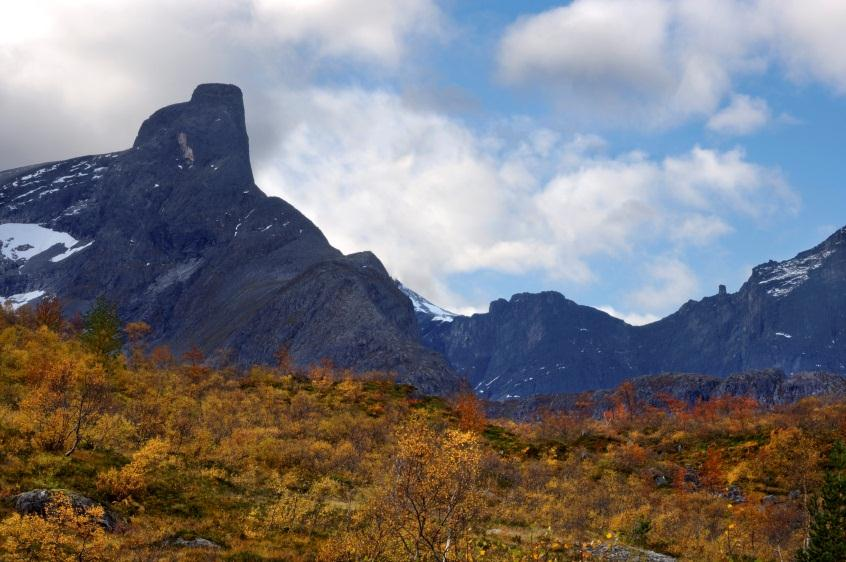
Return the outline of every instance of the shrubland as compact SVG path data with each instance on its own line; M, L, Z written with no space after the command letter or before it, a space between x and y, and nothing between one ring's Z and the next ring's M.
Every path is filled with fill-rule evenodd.
M422 396L385 373L352 373L325 363L306 369L295 367L283 349L276 365L244 369L223 363L211 368L197 349L176 358L167 348L146 346L150 327L138 321L121 327L112 308L102 300L86 318L64 321L57 301L47 300L35 307L0 313L0 497L0 560L196 560L455 561L580 560L601 558L601 545L623 545L662 552L687 560L777 561L814 558L812 547L844 539L836 504L843 494L843 442L846 438L846 404L815 398L768 410L745 398L727 398L689 405L670 399L652 406L639 403L625 383L615 392L614 407L598 416L588 404L569 412L546 413L532 423L486 419L482 403L469 392L446 399ZM34 489L63 490L94 499L101 507L77 510L60 491L44 514L17 514L9 497ZM118 517L117 528L106 533L96 522L106 508ZM201 536L217 547L179 546Z

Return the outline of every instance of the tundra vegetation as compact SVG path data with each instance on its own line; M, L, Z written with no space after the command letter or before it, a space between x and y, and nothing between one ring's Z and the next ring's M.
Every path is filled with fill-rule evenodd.
M526 423L486 419L482 403L469 392L447 399L422 396L383 373L353 374L325 363L306 369L296 367L283 349L276 365L241 369L221 361L213 368L196 348L179 358L164 347L147 348L150 327L139 321L120 327L112 306L101 300L87 317L65 322L58 301L47 300L34 307L0 309L0 497L0 560L154 560L491 561L599 559L607 545L626 545L699 561L841 560L844 536L846 404L820 397L766 410L748 398L727 398L689 405L665 396L660 404L641 404L628 384L617 389L613 409L599 413L588 403ZM34 489L64 490L96 500L95 506L80 510L60 491L41 513L18 514L9 498ZM118 518L117 528L106 530L97 523L106 509Z

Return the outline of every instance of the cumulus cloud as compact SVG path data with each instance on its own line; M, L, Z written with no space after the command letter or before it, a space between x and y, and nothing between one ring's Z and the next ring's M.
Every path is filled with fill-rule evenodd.
M635 97L642 96L651 98L672 85L673 78L664 63L667 38L667 26L670 14L667 5L660 0L593 0L556 8L537 16L521 19L508 30L503 39L500 54L501 71L505 79L510 82L539 81L547 82L557 89L566 90L577 96L588 95L597 103L606 106L617 101L617 91L625 90Z
M743 135L750 134L760 129L770 121L771 113L768 104L765 100L744 95L733 95L729 104L710 117L706 125L708 129L719 133L731 135Z
M597 308L610 315L623 320L629 324L638 326L648 324L656 321L660 319L660 316L652 314L624 313L610 306L601 306Z
M665 310L669 307L673 307L695 293L698 287L698 282L696 276L689 266L677 258L664 256L652 260L647 267L647 274L651 280L648 284L634 292L631 296L633 303L642 309L649 310Z
M265 156L284 123L269 124L264 117L279 90L290 90L310 84L315 74L328 65L362 65L375 71L394 69L409 53L409 46L421 37L441 37L447 24L433 0L379 0L364 4L350 0L328 0L304 3L291 0L143 0L67 2L63 0L41 0L37 2L6 2L0 10L0 120L9 134L0 135L0 168L91 152L102 152L131 144L134 131L152 110L187 97L196 83L212 81L237 82L245 91L251 136L257 157Z
M791 78L797 81L817 81L827 84L840 94L846 93L846 61L841 55L846 47L846 36L843 32L846 22L846 3L836 0L804 0L800 2L787 2L780 0L759 0L760 10L771 32L771 47L777 53L779 62L785 67Z
M846 24L846 4L833 0L810 0L802 3L765 0L577 0L569 4L519 19L506 29L499 46L498 63L501 77L508 84L547 92L560 108L572 116L587 115L592 119L607 119L662 127L694 117L708 117L717 111L738 77L758 74L779 67L790 80L817 80L830 86L839 93L846 93L846 62L838 55L846 46L843 29ZM728 112L714 122L714 129L741 134L760 125L761 118L767 116L759 101L734 97Z
M428 0L371 0L367 2L356 2L348 0L326 0L318 2L303 2L299 0L253 0L249 4L252 9L248 30L248 38L258 37L273 44L305 44L322 56L342 57L347 56L394 66L404 57L408 38L415 35L436 36L443 32L443 19L436 5Z
M792 208L794 194L778 172L747 161L741 150L720 151L699 147L672 157L657 159L638 152L611 155L604 140L591 134L566 137L542 128L521 132L519 143L509 141L510 135L474 131L452 117L406 104L402 97L391 92L356 89L329 90L315 88L284 104L299 119L277 148L276 158L258 170L259 183L269 192L284 197L320 224L331 241L346 252L372 248L396 277L446 307L459 308L468 304L448 289L450 275L488 270L509 273L533 272L552 280L582 283L594 280L592 257L631 255L650 243L668 243L679 249L710 243L731 231L731 223L741 217L754 217ZM632 301L644 312L666 311L667 302L647 298L648 290ZM670 299L678 299L682 289L662 292ZM673 261L673 272L686 273ZM681 289L695 288L688 282ZM653 269L644 274L651 280Z
M701 209L714 209L724 205L754 218L774 212L783 207L794 210L798 207L798 199L779 172L747 161L743 150L739 148L721 152L695 146L688 154L666 158L664 162L665 180L672 190L672 196L690 207ZM762 191L766 192L766 197L759 197Z

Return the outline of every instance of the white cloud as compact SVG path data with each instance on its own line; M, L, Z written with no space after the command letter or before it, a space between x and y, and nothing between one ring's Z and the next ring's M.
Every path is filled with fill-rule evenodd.
M676 257L660 257L652 261L647 267L647 272L652 281L632 294L631 298L636 305L642 309L651 310L665 310L674 307L695 293L698 287L698 282L696 276L689 266Z
M614 123L647 124L659 127L675 124L693 117L707 117L717 111L739 77L761 74L772 68L780 68L791 81L820 81L841 94L846 93L846 60L838 55L846 49L846 4L839 0L810 0L798 3L772 0L576 0L569 4L519 19L506 29L499 46L498 65L502 78L510 84L548 93L560 108L573 118L605 119ZM768 113L758 100L734 98L731 109L713 123L714 129L741 135L759 126Z
M321 67L359 64L374 72L393 72L410 52L409 46L419 37L442 36L446 22L433 0L381 0L363 3L352 0L325 0L306 2L287 0L90 0L79 2L41 0L34 2L3 2L0 11L0 119L6 133L0 136L0 169L39 160L56 159L84 153L101 152L132 144L133 134L146 116L159 107L188 97L195 84L213 81L238 83L245 91L254 155L263 156L282 123L269 124L263 115L269 110L264 104L278 92L308 85Z
M669 244L681 251L690 246L708 244L729 233L737 217L760 216L792 207L792 191L775 171L748 162L741 150L719 151L698 147L671 158L655 159L638 152L610 155L602 138L586 135L566 138L545 129L521 130L521 141L509 141L518 135L479 133L442 114L406 104L401 96L385 91L355 89L331 90L312 88L276 104L284 114L273 119L293 124L274 152L276 157L258 170L258 183L271 193L282 196L317 222L331 241L345 252L372 249L404 283L450 310L469 305L448 289L450 275L488 270L519 274L530 272L555 280L582 283L595 278L591 260L598 256L639 255L647 244ZM643 297L632 302L666 311L665 305ZM677 298L681 291L668 291L669 298ZM657 309L643 308L641 312L654 314Z
M667 185L671 187L673 196L686 205L697 209L712 210L724 205L738 212L754 217L764 216L784 207L794 211L798 205L798 198L791 190L779 172L747 161L743 150L738 148L723 152L706 149L696 146L686 155L665 158L664 165Z
M725 219L713 214L709 215L692 213L683 217L673 224L670 234L670 240L683 246L705 246L719 238L733 232L733 228L727 223Z
M762 67L750 49L756 44L760 29L755 13L743 7L745 3L723 0L704 3L698 0L576 0L570 4L518 20L507 29L500 44L498 59L501 76L508 83L547 91L570 114L588 113L591 118L619 120L662 126L696 115L707 115L715 110L729 87L735 73Z
M771 113L766 100L745 95L733 95L729 104L710 117L707 123L707 128L718 133L733 135L744 135L752 133L758 130L768 123L771 118Z
M819 81L832 87L840 94L846 93L846 60L842 55L846 47L846 36L843 32L846 27L846 3L839 0L804 0L800 2L791 2L780 0L759 0L760 9L770 26L773 48L792 79L799 81L812 80Z
M650 97L672 85L672 76L663 61L667 38L666 28L670 14L667 5L660 0L594 0L590 2L578 1L571 5L556 8L537 16L520 19L506 33L499 51L502 76L509 82L539 81L550 82L558 89L569 90L576 95L588 95L603 106L615 102L619 90L625 90L635 97L643 95ZM630 33L633 28L639 32Z
M598 309L624 321L631 325L636 325L636 326L648 324L656 321L660 319L660 316L652 314L624 313L610 306L600 306Z
M405 54L407 41L410 36L418 35L432 36L442 34L442 17L436 5L429 0L370 0L366 2L358 2L351 0L325 0L305 3L301 0L251 0L252 14L249 31L251 35L258 33L261 38L273 42L305 44L311 47L322 56L349 56L391 65L397 64Z

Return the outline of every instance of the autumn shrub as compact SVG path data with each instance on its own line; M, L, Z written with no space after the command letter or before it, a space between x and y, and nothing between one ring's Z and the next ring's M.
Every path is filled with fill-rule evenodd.
M116 549L115 541L109 537L97 521L105 515L102 506L95 506L82 510L75 509L69 496L60 493L54 494L43 515L34 514L22 515L15 513L0 521L0 559L12 561L29 561L38 560L64 562L94 562L114 560Z
M131 462L118 469L112 468L98 475L96 484L98 489L115 499L122 499L143 493L150 483L151 478L157 470L161 469L169 460L171 447L170 443L162 439L156 438L150 440L142 447L133 454Z

